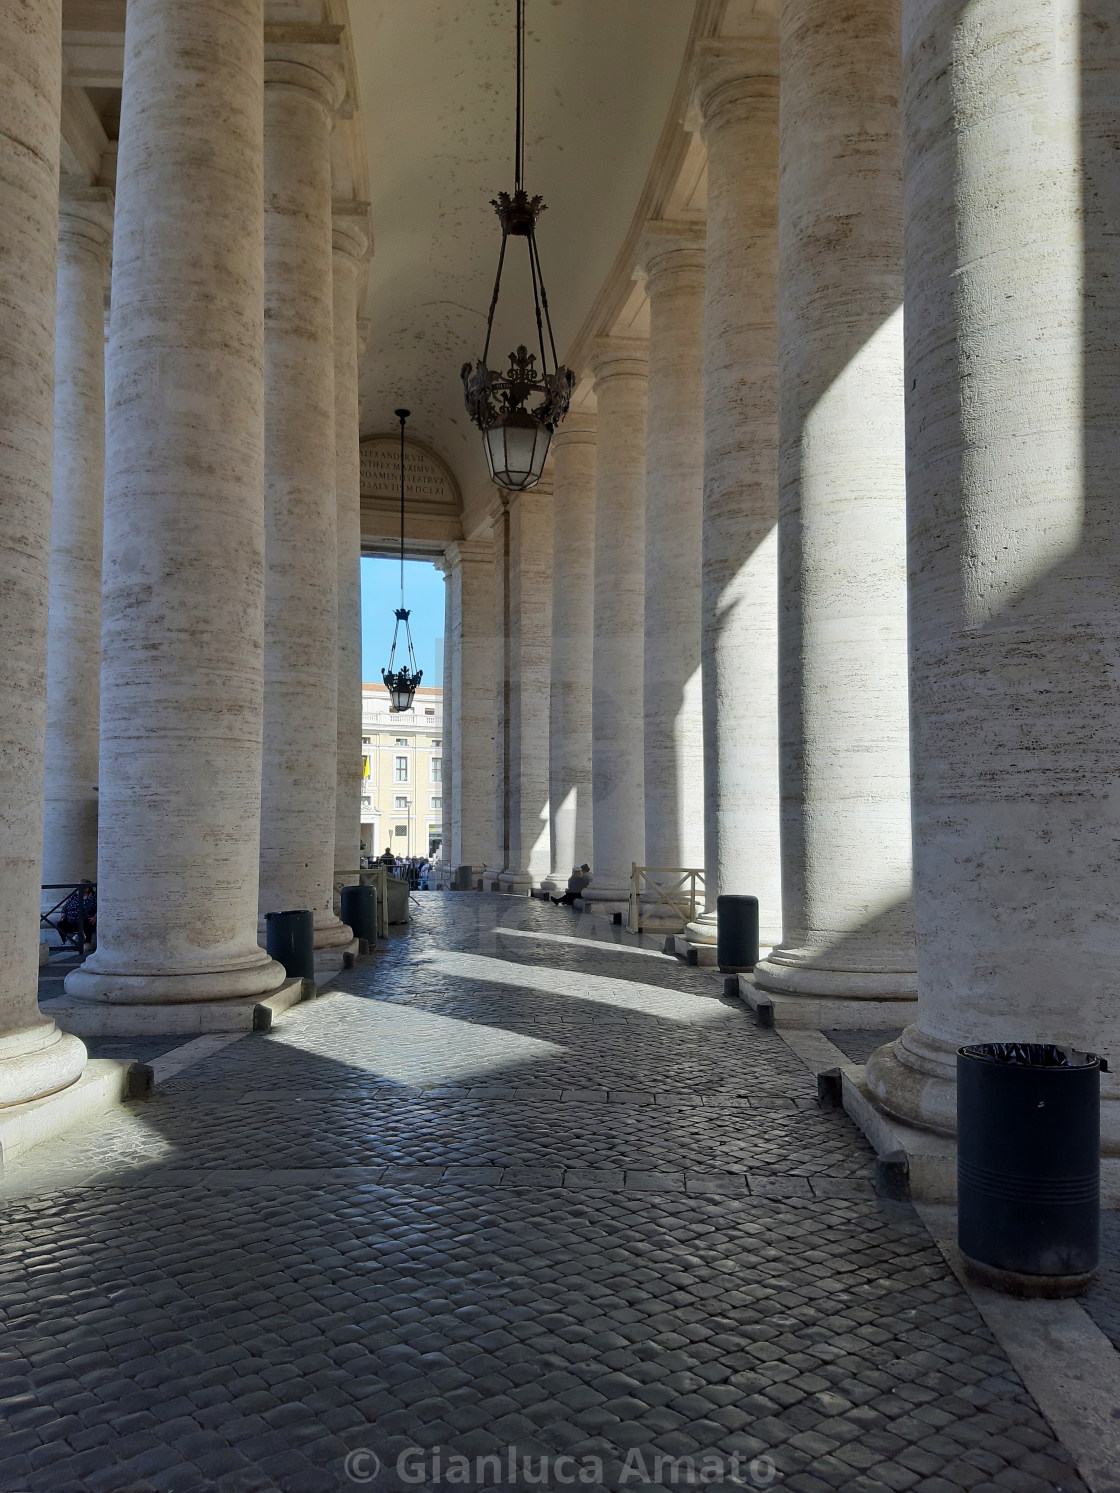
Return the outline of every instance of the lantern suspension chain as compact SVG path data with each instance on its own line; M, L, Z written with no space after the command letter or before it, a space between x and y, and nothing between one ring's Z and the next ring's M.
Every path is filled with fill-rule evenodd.
M516 0L517 21L516 26L516 94L515 143L515 191L521 192L524 185L525 120L525 0Z
M395 412L400 421L400 572L401 608L404 609L405 577L405 437L405 423L409 412L402 409Z

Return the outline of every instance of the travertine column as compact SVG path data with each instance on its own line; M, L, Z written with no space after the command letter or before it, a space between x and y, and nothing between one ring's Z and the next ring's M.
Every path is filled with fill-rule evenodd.
M449 860L454 868L469 864L475 885L482 878L494 836L495 718L493 704L494 609L492 590L494 563L493 544L483 541L458 541L447 546L451 599L445 668L450 677L454 726L451 736L451 817L445 816L445 827L450 836Z
M343 70L333 48L298 45L268 46L264 73L265 277L265 493L266 533L265 686L259 917L288 908L311 908L317 948L350 943L352 934L332 911L336 826L338 662L338 571L330 138L334 112L342 96Z
M106 189L64 184L60 200L55 367L54 446L47 671L46 767L42 881L57 884L97 876L98 733L101 571L105 459L105 376L104 299L112 244L112 196ZM45 905L53 905L63 893L44 892Z
M783 942L755 971L762 988L808 995L913 999L916 993L911 864L906 628L899 0L869 0L850 12L827 0L784 0L781 43L780 299L781 395L780 506L779 510Z
M946 0L909 0L904 6L904 109L906 144L906 368L914 842L919 994L915 1023L867 1065L868 1082L883 1107L911 1122L949 1132L955 1125L954 1050L976 1040L1052 1041L1115 1056L1120 1028L1116 990L1120 748L1120 542L1115 491L1120 459L1120 281L1120 178L1116 166L1116 122L1120 109L1120 18L1109 0L975 0L965 8ZM1120 1149L1116 1074L1102 1079L1104 1149Z
M507 494L502 494L490 516L492 549L490 600L492 645L490 651L491 696L494 725L492 830L483 881L484 890L499 890L498 879L507 867L509 851L509 822L511 647L510 575L511 518Z
M546 473L534 489L510 496L509 635L510 677L509 746L509 834L507 862L500 878L501 890L527 895L548 874L550 857L548 798L552 527L553 505L550 473Z
M120 150L117 175L108 389L100 740L98 949L67 981L67 991L86 998L126 1003L197 1002L263 994L284 982L284 972L257 944L264 582L262 117L263 21L261 0L130 0L127 12Z
M693 942L712 945L716 938L716 896L722 893L755 895L760 901L760 937L765 948L780 937L781 896L778 763L777 575L778 439L777 295L778 39L776 22L760 21L751 37L703 44L696 95L708 154L708 187L705 321L705 436L702 669L704 730L706 911L687 931Z
M454 738L458 729L455 688L451 663L451 642L454 625L454 589L451 576L452 566L445 555L435 565L444 577L444 622L443 653L441 664L442 712L441 783L441 802L443 834L439 860L442 866L449 866L451 857L451 840L450 831L453 814L454 782Z
M574 866L592 862L592 830L591 745L592 681L589 663L593 655L594 621L594 520L596 457L596 416L592 413L571 411L553 437L554 532L552 567L552 631L549 748L549 792L551 875L541 884L550 891L565 891Z
M365 208L360 213L336 209L333 221L333 304L337 574L337 708L335 873L352 873L359 865L361 832L362 732L359 422L357 314L360 270L370 247Z
M636 339L599 338L592 359L597 407L597 458L595 514L593 684L593 839L592 880L582 896L587 910L608 915L625 909L630 889L631 865L644 863L643 710L644 598L644 510L648 343Z
M5 522L0 530L0 887L0 1106L31 1100L67 1086L80 1076L86 1059L83 1044L41 1016L37 1006L38 946L46 693L48 577L50 537L61 51L61 0L44 0L34 6L0 7L0 199L0 498Z
M647 226L641 253L646 273L650 312L649 395L646 452L644 721L645 853L649 866L699 868L704 864L703 720L701 679L702 527L704 455L703 345L705 258L703 226L689 223L655 222ZM650 917L672 918L670 910L660 903Z

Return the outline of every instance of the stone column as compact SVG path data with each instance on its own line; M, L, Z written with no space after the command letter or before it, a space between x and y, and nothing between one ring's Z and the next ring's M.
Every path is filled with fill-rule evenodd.
M645 855L649 866L702 868L704 852L703 732L701 671L704 426L703 340L705 271L704 229L696 223L653 222L647 225L641 255L646 272L650 314L649 397L646 450L644 723ZM680 928L668 907L659 903L649 918Z
M764 989L817 996L913 1000L917 991L912 906L906 632L905 474L902 321L902 224L899 0L869 0L850 13L827 0L784 0L781 41L780 301L781 393L780 508L780 611L783 943L756 969L756 981Z
M904 5L907 478L908 482L914 846L919 984L917 1016L898 1041L872 1055L867 1083L883 1108L915 1124L951 1134L955 1126L955 1048L989 1039L1053 1042L1114 1056L1120 1027L1116 994L1120 744L1120 538L1114 493L1120 457L1120 289L1115 251L1120 235L1120 179L1116 167L1116 121L1120 106L1120 20L1107 0L978 0L964 8L945 0ZM1120 1147L1120 1098L1115 1073L1102 1079L1102 1143L1114 1155Z
M510 687L509 732L509 834L507 863L499 879L501 890L525 895L540 885L550 868L548 776L549 768L549 695L551 611L552 512L551 474L546 473L535 489L510 496L509 631Z
M554 530L552 568L552 626L549 749L549 791L551 874L541 883L548 891L565 892L573 866L592 863L592 829L591 744L592 686L590 663L593 656L594 620L594 518L596 467L596 418L594 413L571 412L553 437L552 446L554 497Z
M592 359L597 407L597 454L595 516L592 762L593 798L593 840L592 879L581 900L589 911L610 915L627 907L632 863L644 864L643 705L644 606L644 511L648 344L638 339L602 338L596 344Z
M453 776L454 754L454 737L458 729L454 682L450 665L452 632L454 625L454 591L451 579L451 566L445 555L435 566L444 575L444 632L441 668L442 708L441 788L441 820L443 831L440 859L441 868L450 866L451 856L450 828L453 815L454 781Z
M353 936L332 910L336 830L339 565L337 523L330 136L343 85L341 64L332 46L271 44L266 48L264 102L265 248L265 470L266 561L264 750L262 788L259 918L287 908L309 908L314 912L316 948L348 944Z
M708 155L708 185L705 314L705 460L702 553L703 584L702 667L704 736L706 909L687 932L692 943L711 946L716 940L716 897L722 893L755 895L760 901L760 937L765 948L780 938L781 886L779 831L777 642L778 392L777 301L778 36L776 22L760 20L747 38L703 44L695 97Z
M450 834L449 860L454 868L469 864L475 885L482 879L494 837L494 798L495 726L493 686L494 616L492 589L494 565L493 545L485 541L456 541L446 549L451 601L445 670L450 674L452 706L451 817L444 820ZM448 712L445 702L445 729Z
M129 0L126 26L121 138L117 175L108 389L100 740L98 949L65 983L73 995L125 1004L201 1002L259 995L279 987L286 975L257 945L264 585L262 138L263 18L260 0Z
M60 197L55 349L53 490L47 666L46 768L42 882L56 884L97 876L98 740L101 567L105 461L105 377L104 300L112 246L112 195L106 189L65 184ZM44 904L51 907L63 893L44 892Z
M492 556L490 596L492 636L493 642L490 651L491 692L494 725L492 833L483 883L485 891L499 890L498 879L508 867L509 843L509 814L511 658L510 635L511 622L509 574L510 569L511 517L505 496L496 500L495 510L491 512Z
M38 1012L37 995L46 690L48 577L50 549L54 349L58 215L59 114L61 91L61 0L43 0L39 5L0 8L0 133L7 145L0 153L0 498L6 520L0 533L0 919L0 1107L30 1100L60 1090L80 1078L85 1062L85 1047Z
M367 215L364 206L361 213L338 209L333 218L333 306L337 571L337 705L335 873L352 873L359 865L361 833L362 731L359 421L357 317L360 271L369 249Z

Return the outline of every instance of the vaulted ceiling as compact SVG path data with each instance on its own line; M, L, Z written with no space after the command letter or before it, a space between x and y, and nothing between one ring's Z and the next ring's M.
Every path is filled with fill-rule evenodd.
M414 412L409 429L443 456L459 478L470 516L490 496L480 438L464 414L460 364L481 352L500 239L499 224L488 201L500 190L512 190L514 83L514 0L350 0L350 16L367 141L375 244L367 298L369 337L362 370L363 434L393 429L393 409L403 403ZM527 187L549 204L540 221L539 240L560 356L564 357L606 277L635 212L676 87L695 10L694 0L527 0ZM518 245L507 276L513 311L497 323L490 363L501 365L518 340L530 342L534 331Z

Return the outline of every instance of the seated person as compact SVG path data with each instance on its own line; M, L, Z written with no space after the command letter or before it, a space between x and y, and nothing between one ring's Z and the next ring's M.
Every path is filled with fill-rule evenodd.
M82 950L95 947L96 910L97 906L96 890L90 880L83 880L71 894L64 905L57 927L64 942L74 938L78 948Z
M560 897L551 897L552 902L557 905L573 905L576 898L580 895L591 880L591 869L586 863L577 868L573 868L573 874L568 880L566 893Z

